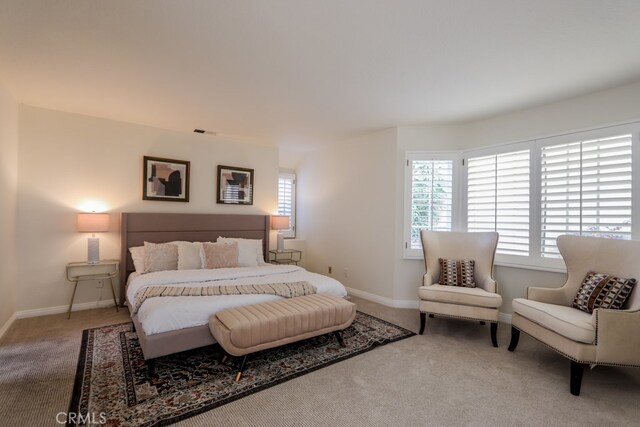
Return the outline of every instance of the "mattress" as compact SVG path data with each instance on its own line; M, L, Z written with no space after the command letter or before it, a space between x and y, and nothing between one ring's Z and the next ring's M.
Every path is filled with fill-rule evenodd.
M262 284L305 281L315 286L317 293L323 293L345 298L347 292L343 285L335 279L308 271L301 267L290 265L267 265L256 267L224 268L220 269L180 270L164 271L142 274L134 273L130 275L127 286L127 300L131 307L137 293L148 286L208 286ZM150 298L144 301L137 312L137 316L146 335L151 335L208 324L209 317L219 311L231 307L279 300L283 297L272 295L254 295L185 296L159 297Z

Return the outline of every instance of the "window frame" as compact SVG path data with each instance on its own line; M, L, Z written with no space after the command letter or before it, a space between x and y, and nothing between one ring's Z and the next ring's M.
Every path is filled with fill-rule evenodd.
M288 239L292 239L296 238L296 201L297 183L297 179L296 172L292 170L280 169L278 176L278 214L280 214L280 179L284 177L292 180L291 208L290 224L291 228L284 230L280 230L280 233L282 233L284 238Z
M424 259L422 247L418 249L410 247L411 237L411 227L412 175L411 162L415 160L429 161L448 160L452 161L452 214L451 223L452 231L458 230L460 226L460 181L461 151L406 151L403 165L404 169L404 213L403 236L403 259Z

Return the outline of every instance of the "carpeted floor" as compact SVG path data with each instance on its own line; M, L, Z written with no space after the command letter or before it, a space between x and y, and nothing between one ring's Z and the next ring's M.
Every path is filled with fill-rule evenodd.
M108 425L124 425L146 427L168 425L220 406L316 370L361 354L381 346L414 336L414 332L358 311L352 324L340 333L346 345L342 348L333 334L326 334L255 353L250 356L240 381L235 381L238 358L230 358L226 364L219 361L224 353L217 344L162 357L157 360L156 374L150 378L139 342L131 322L84 330L75 386L69 413L95 414Z
M425 335L412 337L338 363L248 396L181 422L178 426L309 426L332 425L375 426L457 425L480 426L600 426L604 425L635 426L640 418L640 369L601 367L585 372L580 397L570 396L568 383L569 365L567 360L523 334L516 352L508 353L509 326L501 323L498 336L500 348L494 349L490 344L489 327L457 319L428 319ZM112 309L101 309L74 313L70 321L64 315L18 320L0 343L0 425L56 426L56 414L67 411L71 395L83 329L128 321L127 316ZM355 298L359 310L415 331L419 327L417 310L393 309Z

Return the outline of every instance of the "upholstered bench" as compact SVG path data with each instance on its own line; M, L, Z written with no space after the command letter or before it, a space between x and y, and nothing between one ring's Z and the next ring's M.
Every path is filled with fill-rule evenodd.
M236 375L236 381L240 380L249 354L263 350L333 332L341 346L345 346L339 331L350 326L356 315L356 305L342 298L324 294L313 294L288 299L225 309L211 316L209 320L210 331L216 340L228 354L235 356L244 356Z

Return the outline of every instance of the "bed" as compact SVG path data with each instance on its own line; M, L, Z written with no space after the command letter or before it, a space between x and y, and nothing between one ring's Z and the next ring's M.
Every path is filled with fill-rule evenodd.
M220 309L274 300L282 298L274 295L253 295L189 296L150 298L137 305L134 296L143 287L170 285L174 283L187 286L200 283L225 283L252 284L280 282L284 276L287 281L307 281L315 286L319 293L329 293L343 297L347 295L344 286L332 278L308 272L300 267L268 264L269 232L269 215L260 215L121 213L121 253L120 304L128 304L132 314L132 318L144 356L152 371L154 358L216 343L208 328L208 318ZM249 239L261 239L265 265L254 267L244 267L235 269L166 271L143 274L136 273L129 248L143 246L144 242L163 243L177 241L201 242L216 241L219 236Z

